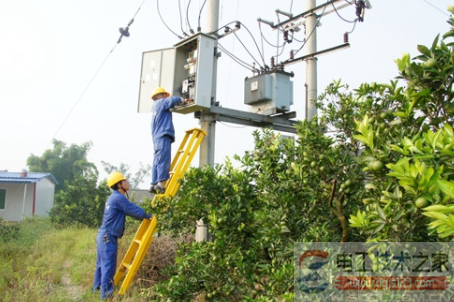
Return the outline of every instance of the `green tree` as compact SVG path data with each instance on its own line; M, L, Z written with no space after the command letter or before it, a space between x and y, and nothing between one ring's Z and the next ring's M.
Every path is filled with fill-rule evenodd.
M101 163L103 166L105 172L109 174L114 171L118 171L122 173L128 180L130 184L130 188L132 189L136 189L141 183L144 179L146 177L150 175L151 168L150 164L145 166L141 163L139 163L140 167L138 171L133 175L132 174L129 170L130 169L129 165L122 163L117 167L107 162L101 161Z
M396 61L399 71L398 79L387 84L365 83L352 91L338 80L328 86L315 103L320 114L312 120L301 122L297 127L297 140L280 139L279 135L269 130L255 131L255 149L235 158L242 166L236 169L230 161L214 168L192 169L187 172L176 195L170 200L158 200L154 212L158 214L162 227L177 234L194 233L199 217L208 223L213 241L181 245L174 266L168 268L168 280L154 287L157 300L187 301L204 292L208 299L219 301L258 301L293 300L293 242L322 241L430 241L449 240L454 235L454 156L453 105L454 44L444 42L454 35L454 19L450 18L451 29L440 42L438 36L430 47L418 46L420 54L411 60L408 54Z
M71 183L67 183L64 190L60 191L55 197L55 204L50 213L51 220L55 223L66 226L75 224L78 225L84 225L90 227L99 227L102 222L104 208L106 200L111 193L105 181L104 181L97 185L97 177L88 175L88 176L79 175L74 178Z
M64 142L54 139L53 142L53 149L46 150L42 156L30 155L27 160L27 164L30 172L47 172L52 174L58 182L56 186L56 193L60 192L67 184L71 184L72 181L79 176L93 177L98 175L98 171L95 165L87 160L87 155L93 143L87 142L79 146L74 144L68 147Z
M42 156L31 155L27 160L30 171L35 172L49 172L56 178L59 183L56 187L54 206L50 211L50 215L52 222L64 225L79 224L95 227L101 224L104 206L109 194L109 189L104 181L98 185L98 171L95 165L87 160L87 155L92 145L90 141L79 146L74 144L68 147L65 143L54 139L53 144L54 148L51 150L46 150Z

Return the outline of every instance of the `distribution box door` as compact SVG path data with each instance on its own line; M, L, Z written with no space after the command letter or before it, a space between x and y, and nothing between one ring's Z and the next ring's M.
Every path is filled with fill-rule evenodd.
M179 95L174 89L175 54L176 52L175 48L170 48L168 49L164 49L145 52L142 55L142 67L141 72L139 94L138 111L139 113L146 112L151 112L152 103L151 94L153 89L157 87L163 87L172 95L176 94Z

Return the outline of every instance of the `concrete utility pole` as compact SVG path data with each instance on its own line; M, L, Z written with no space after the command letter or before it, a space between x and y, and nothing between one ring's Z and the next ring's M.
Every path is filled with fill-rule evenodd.
M209 110L206 112L202 112L200 120L201 129L205 131L207 135L200 145L199 162L199 167L202 167L208 164L212 167L214 166L215 150L215 139L216 123L215 114L210 114ZM207 0L207 31L208 33L216 31L219 27L219 0ZM208 226L200 219L197 223L197 228L195 236L196 242L207 241L209 238ZM216 97L217 71L217 56L213 54L213 75L211 96L212 104ZM217 52L217 39L215 42L215 49Z
M313 57L306 60L306 120L311 120L317 113L316 107L311 101L317 98L317 57ZM307 55L316 53L317 49L316 40L317 35L316 34L317 16L314 12L312 14L306 17L306 53ZM316 0L306 0L306 7L307 11L311 11L312 9L316 7Z
M207 135L200 145L199 166L202 167L208 164L212 167L214 166L215 148L215 134L216 126L215 115L211 114L208 109L207 112L202 112L200 119L201 128L207 133ZM207 28L206 30L208 33L216 31L219 27L219 0L207 0ZM211 96L212 104L216 97L217 73L217 56L213 56L213 75ZM214 46L217 51L217 39Z

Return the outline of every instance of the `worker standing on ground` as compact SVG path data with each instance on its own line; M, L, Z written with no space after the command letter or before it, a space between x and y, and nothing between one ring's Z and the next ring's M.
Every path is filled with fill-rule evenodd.
M118 248L117 239L122 237L124 232L125 226L126 215L130 216L139 220L144 219L150 219L152 216L148 214L140 207L132 203L124 196L129 189L129 184L125 177L119 172L115 171L110 174L107 179L107 184L113 191L106 203L105 206L102 224L98 231L97 240L97 259L96 268L94 276L93 291L95 294L100 288L102 301L113 297L114 285L114 277L116 269Z
M154 156L151 174L152 174L151 186L149 190L152 193L164 194L165 190L164 182L170 178L169 173L171 162L171 145L175 140L175 132L170 109L180 103L187 103L184 99L178 96L171 96L163 87L158 87L153 90L151 97L153 100L151 127L154 150Z

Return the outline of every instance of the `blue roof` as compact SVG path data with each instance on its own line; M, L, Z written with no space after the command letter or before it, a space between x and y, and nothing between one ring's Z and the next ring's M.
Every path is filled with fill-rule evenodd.
M26 177L21 177L21 173L19 172L5 172L1 171L0 174L0 183L34 183L38 182L42 179L45 178L49 178L56 184L58 184L58 182L50 173L30 172L28 173Z

